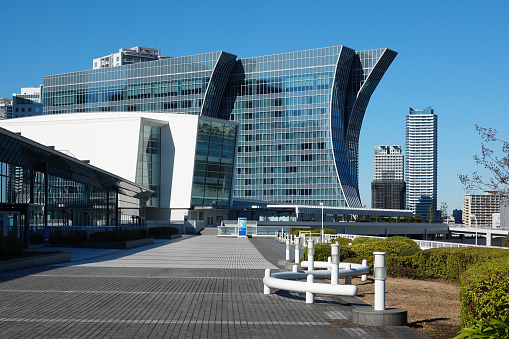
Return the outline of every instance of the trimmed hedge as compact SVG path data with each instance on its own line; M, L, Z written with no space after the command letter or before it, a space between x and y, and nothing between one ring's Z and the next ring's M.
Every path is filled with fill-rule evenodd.
M140 239L145 237L147 231L141 230L125 230L121 231L113 231L99 232L91 233L89 237L89 242L118 242L136 240Z
M495 259L501 261L506 261L509 254L508 250L500 249L470 247L462 248L438 248L421 251L410 257L406 257L392 258L387 260L387 274L393 276L423 279L442 279L451 282L458 282L461 274L472 266L478 263L484 263Z
M405 256L417 253L421 251L420 247L413 241L409 239L410 241L389 238L385 239L371 238L364 238L365 240L354 242L351 247L355 257L368 259L369 264L373 259L373 252L387 252L386 258L393 256ZM358 238L354 240L360 239Z
M178 234L178 229L173 227L153 227L148 230L148 235L159 235L164 236L169 235Z
M497 259L482 263L473 266L461 275L460 282L461 320L461 324L464 328L475 324L477 320L482 320L506 318L509 314L509 261L506 259L502 262Z
M15 255L16 255L22 252L23 248L23 242L21 238L20 238L9 236L5 237L0 237L0 255L4 256Z

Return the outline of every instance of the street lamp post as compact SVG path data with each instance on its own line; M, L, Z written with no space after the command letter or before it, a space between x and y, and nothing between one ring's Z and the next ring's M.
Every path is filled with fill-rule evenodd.
M321 210L321 237L320 242L323 243L323 221L324 217L323 213L324 215L323 206L323 202L320 202Z
M475 214L471 214L470 217L475 220L476 229L475 236L475 244L477 247L478 243L478 232L477 234L478 226L477 219Z

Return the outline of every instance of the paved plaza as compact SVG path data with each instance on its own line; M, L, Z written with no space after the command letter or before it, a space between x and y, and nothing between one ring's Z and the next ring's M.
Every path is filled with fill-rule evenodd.
M359 327L352 324L352 307L337 297L315 296L315 304L306 304L304 295L282 291L264 296L262 279L266 268L278 269L278 259L284 259L284 247L272 239L220 238L213 235L185 236L175 240L158 240L152 245L129 250L112 250L69 248L60 249L72 253L72 262L68 263L0 273L0 338L262 338L415 338L419 335L406 327L390 328Z

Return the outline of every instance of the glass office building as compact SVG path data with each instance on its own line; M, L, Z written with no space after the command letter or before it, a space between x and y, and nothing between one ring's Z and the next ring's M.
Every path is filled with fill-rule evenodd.
M397 53L388 49L356 51L342 45L318 49L236 60L236 56L225 52L217 52L72 73L45 77L43 94L44 114L55 114L80 112L129 111L163 112L200 115L240 122L234 189L234 198L316 205L361 207L358 185L358 141L363 118L371 95Z

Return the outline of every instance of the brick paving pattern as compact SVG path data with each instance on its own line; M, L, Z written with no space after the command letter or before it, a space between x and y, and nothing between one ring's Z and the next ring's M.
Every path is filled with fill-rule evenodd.
M277 258L282 259L279 243L271 239L219 238L212 236L190 236L171 241L159 240L153 245L130 250L66 249L74 253L71 263L0 273L0 338L260 338L399 338L385 329L355 327L351 322L352 312L333 298L317 296L314 304L306 304L304 295L282 291L269 295L263 295L264 268L277 269Z

